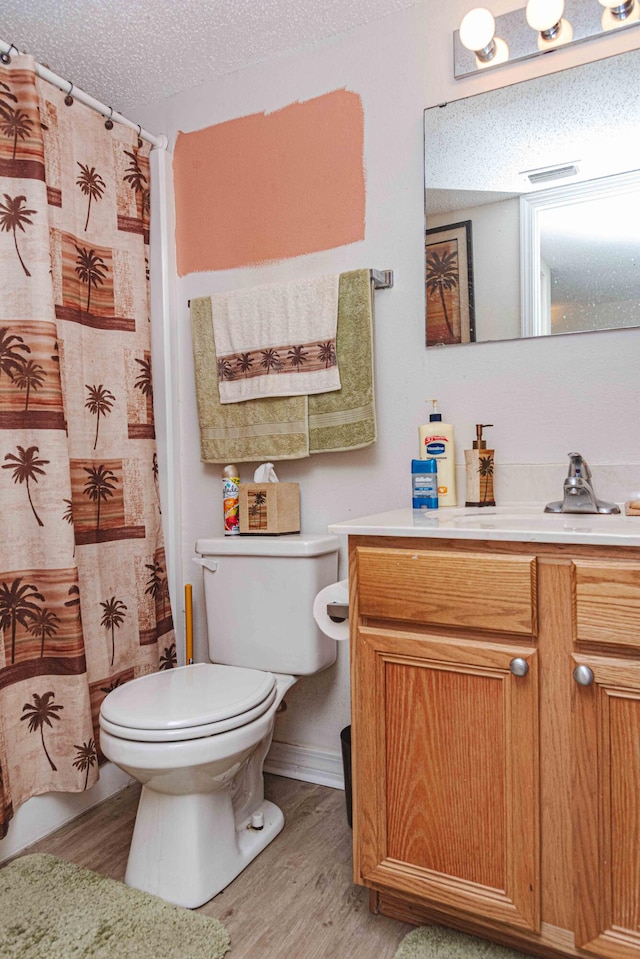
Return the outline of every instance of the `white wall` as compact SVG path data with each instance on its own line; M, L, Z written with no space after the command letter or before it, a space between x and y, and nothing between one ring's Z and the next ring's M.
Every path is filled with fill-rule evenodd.
M366 266L395 270L395 288L375 294L376 386L379 440L375 446L354 453L317 456L278 465L279 478L301 484L303 530L322 533L331 522L408 504L410 492L410 461L417 451L417 427L426 417L425 399L437 396L446 418L456 426L458 464L474 434L474 422L492 422L497 467L496 493L504 499L558 498L568 450L577 448L591 461L601 497L620 498L626 482L640 484L640 382L637 374L640 330L424 350L423 222L423 109L434 104L630 48L639 43L638 31L551 54L527 64L506 67L461 82L452 80L452 32L474 0L425 1L412 8L295 54L243 70L141 110L138 118L147 129L168 134L171 146L178 130L186 132L259 111L269 111L343 87L359 93L364 104L367 201L365 241L345 247L256 268L188 275L176 282L175 349L171 356L179 386L171 407L177 419L183 582L194 583L196 660L206 659L205 626L198 572L190 562L196 537L221 534L220 468L200 463L187 299L226 289ZM349 720L348 650L342 647L337 665L318 676L302 680L287 697L289 709L278 722L276 740L338 752L340 730ZM507 12L517 4L496 0L491 5L495 13ZM603 468L634 463L621 471ZM347 573L343 550L340 575ZM247 478L254 467L243 466Z

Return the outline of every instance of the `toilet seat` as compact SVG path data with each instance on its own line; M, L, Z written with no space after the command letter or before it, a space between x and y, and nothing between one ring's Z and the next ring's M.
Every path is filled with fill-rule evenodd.
M112 691L103 702L100 713L100 727L117 738L143 742L174 742L211 736L248 724L265 713L271 707L276 695L276 677L271 673L238 667L210 664L195 664L141 677Z
M275 687L265 701L252 709L237 716L213 723L203 724L175 729L140 729L128 726L118 725L100 717L100 729L118 738L139 742L167 742L178 742L212 736L244 726L263 715L269 708L275 699L276 693Z

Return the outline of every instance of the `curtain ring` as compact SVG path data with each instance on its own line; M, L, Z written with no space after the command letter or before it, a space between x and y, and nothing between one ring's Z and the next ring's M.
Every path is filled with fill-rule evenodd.
M140 148L143 146L143 142L141 136L141 126L142 125L138 124L138 148Z
M70 87L68 92L64 99L64 103L68 106L72 106L74 102L74 97L73 99L72 92L75 85L69 81Z
M109 106L110 112L110 116L106 119L105 124L105 128L108 130L112 130L114 125L113 122L112 118L113 114L113 108Z
M7 65L11 63L11 51L15 49L15 52L19 54L18 48L12 43L11 43L8 50L0 54L0 60L3 64Z

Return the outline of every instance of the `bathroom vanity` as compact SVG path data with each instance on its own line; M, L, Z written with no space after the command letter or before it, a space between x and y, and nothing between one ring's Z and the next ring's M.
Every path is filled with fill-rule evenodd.
M452 509L423 514L405 509L333 525L331 531L349 536L355 881L370 888L372 910L412 923L438 922L540 955L590 955L622 959L640 956L640 516L548 515L540 508Z

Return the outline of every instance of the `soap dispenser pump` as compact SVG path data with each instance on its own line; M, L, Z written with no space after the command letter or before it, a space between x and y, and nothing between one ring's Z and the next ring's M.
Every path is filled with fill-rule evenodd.
M483 430L492 426L494 424L476 424L476 438L473 442L473 448L465 451L466 483L466 499L465 506L470 507L478 507L495 506L493 483L494 467L494 449L487 449L486 441L483 437Z

